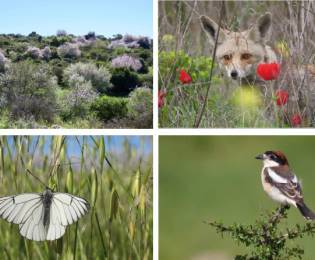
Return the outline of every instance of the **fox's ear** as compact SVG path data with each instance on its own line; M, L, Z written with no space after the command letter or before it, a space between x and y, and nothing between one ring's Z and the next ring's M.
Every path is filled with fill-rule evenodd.
M208 36L211 42L212 43L214 44L216 39L217 33L219 32L218 42L218 43L222 43L225 39L225 34L222 29L223 28L220 28L220 32L219 29L219 28L218 24L208 17L203 15L203 16L200 17L201 26Z
M272 18L271 13L267 12L258 19L256 24L249 32L249 38L256 42L263 41L267 39L269 35L268 35L270 31L271 27Z

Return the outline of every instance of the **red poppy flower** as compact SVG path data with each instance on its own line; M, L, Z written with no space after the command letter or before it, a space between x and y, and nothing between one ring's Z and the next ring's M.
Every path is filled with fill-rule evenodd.
M180 70L180 75L179 80L180 80L182 84L188 84L192 82L192 79L190 75L184 70Z
M164 104L164 99L166 95L166 91L164 90L165 91L161 90L161 92L159 89L158 94L158 107L161 108Z
M256 73L257 71L258 76L264 80L273 80L277 78L280 72L280 64L276 63L262 63L258 65L257 69Z
M302 119L300 115L298 114L294 114L293 116L292 114L291 120L291 124L295 127L301 125L302 121Z
M288 92L286 90L282 90L280 89L276 91L276 102L278 106L282 106L286 104L289 96Z

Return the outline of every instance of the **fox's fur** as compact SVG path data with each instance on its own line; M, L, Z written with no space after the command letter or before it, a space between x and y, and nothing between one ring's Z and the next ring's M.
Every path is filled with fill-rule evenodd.
M258 19L257 23L250 29L240 32L229 31L221 28L212 20L206 16L201 16L200 20L203 29L209 37L210 42L213 46L218 33L219 31L216 57L220 67L225 69L228 77L237 80L237 79L251 81L256 77L256 68L259 63L268 63L277 62L277 58L275 52L267 45L265 43L268 37L271 26L271 13L266 13Z
M247 30L239 32L230 31L219 27L216 22L206 16L201 16L200 19L202 28L208 36L211 45L214 46L216 38L218 37L216 56L217 61L220 67L225 70L227 75L233 82L237 82L241 84L260 85L265 85L261 90L265 91L264 96L272 96L275 90L269 88L256 76L256 71L258 63L278 63L276 54L271 47L266 44L271 31L272 19L271 13L267 12L259 18L254 26ZM297 113L301 114L303 118L307 119L309 125L315 126L315 66L312 64L297 64L289 58L287 61L281 60L281 69L282 79L274 86L276 89L284 87L290 91L290 98L288 102L288 116Z

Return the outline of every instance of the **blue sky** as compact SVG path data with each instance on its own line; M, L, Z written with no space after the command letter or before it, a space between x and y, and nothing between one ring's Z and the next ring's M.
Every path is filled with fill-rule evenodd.
M127 141L131 149L135 149L140 157L145 157L152 154L152 136L105 136L105 147L107 153L116 152L125 152L126 147L125 146L125 142ZM81 157L81 147L83 140L82 136L77 137L81 145L79 145L75 136L66 136L67 148L67 154L69 158L74 157ZM51 145L51 136L45 136L45 152L49 156ZM13 140L13 136L9 136L8 138L10 146L11 151L15 151L16 153L15 146ZM32 153L39 137L35 136L32 140L32 145L30 149ZM94 142L90 136L88 136L86 142L92 147L94 146ZM103 138L103 136L94 136L93 138L99 141L100 138Z
M140 35L152 37L153 33L152 15L153 11L153 0L45 0L5 0L1 2L0 33L18 33L26 35L33 31L43 35L54 35L58 29L63 29L70 33L77 35L82 35L90 31L94 31L98 34L102 34L109 37L115 34L127 34Z

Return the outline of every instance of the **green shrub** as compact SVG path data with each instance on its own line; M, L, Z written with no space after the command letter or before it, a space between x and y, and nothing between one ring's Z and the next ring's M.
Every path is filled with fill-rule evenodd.
M121 118L126 116L128 111L127 106L127 99L123 98L105 96L101 96L103 97L100 97L92 104L91 109L96 112L97 116L102 120L109 120L115 118Z
M37 65L26 60L25 62L13 63L9 67L6 73L0 76L0 89L1 107L9 110L12 116L16 119L32 118L36 120L44 120L51 121L55 115L56 103L55 99L56 81L52 76L47 65Z
M59 60L53 60L53 61L49 63L52 69L53 74L57 77L57 81L59 86L63 87L66 86L64 79L64 69L66 65L63 61Z
M136 87L141 85L140 80L138 74L126 68L115 68L112 73L112 76L110 81L113 85L112 91L117 93L128 93Z
M128 108L128 112L130 117L136 121L139 128L151 128L153 124L153 99L152 90L148 88L138 88L131 92L131 93L129 97Z
M60 36L58 37L54 36L51 40L50 44L52 45L50 46L58 47L72 40L71 39L71 38L67 36Z
M152 89L153 87L153 75L150 73L146 74L140 74L139 77L140 83L141 81L140 85L143 86L147 87Z
M69 105L67 101L67 98L71 91L68 89L64 89L58 88L57 92L56 90L56 94L58 105L59 111L58 109L58 114L63 121L66 121L70 119L72 115L71 114L71 110Z

